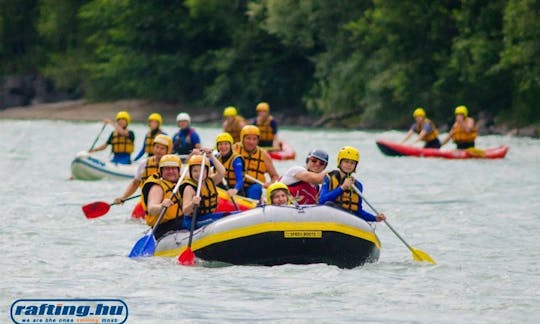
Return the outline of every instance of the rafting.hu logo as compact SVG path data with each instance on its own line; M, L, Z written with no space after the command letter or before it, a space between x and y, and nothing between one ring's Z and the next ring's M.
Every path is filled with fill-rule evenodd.
M128 308L126 303L119 299L18 299L11 306L11 318L14 323L95 323L123 323L127 320L128 314Z

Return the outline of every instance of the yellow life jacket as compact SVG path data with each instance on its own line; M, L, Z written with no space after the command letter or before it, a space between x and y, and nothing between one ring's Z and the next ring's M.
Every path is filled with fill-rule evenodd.
M218 204L218 191L216 186L214 182L211 178L206 178L203 182L200 192L201 202L199 206L199 215L204 215L209 214L215 212ZM182 183L180 191L183 192L185 187L189 185L196 191L197 191L198 182L190 178L188 178Z
M415 131L418 135L423 129L426 124L430 124L431 126L432 132L426 134L422 140L425 142L429 142L434 140L438 137L439 133L438 130L435 125L432 121L426 118L425 117L421 124L420 125L416 125L415 130Z
M477 136L477 127L475 124L470 132L465 132L465 130L455 123L452 128L453 134L452 133L452 138L455 143L469 143L474 142Z
M352 189L343 192L340 196L338 196L335 202L341 207L345 209L354 213L358 212L358 207L361 197ZM329 172L326 176L329 180L329 189L330 191L335 189L342 185L345 179L346 178L341 178L340 172L337 170Z
M147 206L148 202L148 194L151 187L155 185L159 185L163 189L164 195L164 199L168 198L175 202L172 206L168 207L160 223L163 223L170 220L183 216L182 207L182 198L179 192L175 195L176 196L171 198L172 192L176 183L175 183L162 179L158 173L156 173L148 178L144 184L142 190L142 204L145 211L145 219L146 223L150 226L154 226L157 220L159 215L149 215Z
M272 128L270 124L273 119L273 116L269 116L263 121L261 121L257 116L256 121L256 125L259 129L260 133L259 141L262 142L272 142L274 139L275 135Z
M147 159L145 163L145 166L141 175L141 183L140 185L141 189L144 183L148 178L154 174L157 174L159 171L159 167L155 157L156 156L152 156Z
M239 116L235 116L233 122L229 124L228 124L224 127L224 131L230 134L233 138L234 142L240 142L240 138L241 128L242 128L241 123L245 121L244 117Z
M263 159L262 150L258 145L253 152L249 152L245 150L243 144L239 144L236 149L235 153L237 153L243 158L244 162L244 172L252 177L257 179L264 183L266 182L265 173L267 173L267 168L265 163ZM252 183L251 181L244 181L244 188L248 188Z
M234 171L233 162L237 157L243 158L238 154L233 152L232 152L227 159L225 159L220 155L217 157L224 167L226 172L225 173L225 179L227 184L229 188L234 188L237 182L236 176Z
M145 137L145 152L147 155L148 156L153 156L153 147L154 139L157 135L162 134L163 134L163 132L160 128L153 132L152 130L148 131L148 132Z
M127 136L120 135L117 131L114 131L112 136L111 139L110 143L112 146L112 152L115 153L132 153L134 150L134 145L133 141L129 138L129 135Z

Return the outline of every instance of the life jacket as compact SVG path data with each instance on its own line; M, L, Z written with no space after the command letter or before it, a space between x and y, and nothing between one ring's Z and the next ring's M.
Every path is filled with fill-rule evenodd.
M357 213L359 204L361 197L352 189L343 192L335 201L339 206L353 213ZM329 191L333 190L337 188L342 185L345 179L341 177L339 170L333 170L325 176L329 178Z
M132 153L134 150L134 144L129 135L127 136L120 135L117 131L114 131L112 136L111 139L110 144L112 145L112 149L111 149L113 153Z
M162 134L164 133L161 129L157 129L155 130L151 130L146 134L144 144L145 142L145 153L146 153L148 157L153 156L153 147L154 139L157 135Z
M229 188L234 188L237 182L236 176L234 171L233 162L237 157L243 158L238 154L233 152L231 152L227 158L222 157L221 154L217 156L218 160L221 162L225 169L225 179L227 184Z
M290 192L293 197L297 200L298 204L317 204L318 198L319 186L304 181L300 181L295 183L288 186Z
M477 128L476 124L474 125L472 130L469 132L467 132L456 123L455 122L452 128L453 133L452 138L455 143L467 143L474 142L477 136Z
M200 216L213 213L215 212L218 204L218 193L217 188L214 182L211 178L206 178L203 182L200 191L201 202L199 206L199 214ZM180 186L180 191L183 192L186 186L191 186L196 192L197 188L198 182L188 177Z
M148 204L148 195L150 188L154 185L159 185L163 189L164 195L164 199L168 198L175 202L172 206L168 207L160 223L164 223L167 221L184 216L181 208L182 204L182 198L179 192L174 196L176 197L171 198L172 192L176 183L175 183L162 179L158 173L156 173L148 178L144 184L141 191L142 195L142 204L145 211L145 219L146 223L150 226L154 226L159 216L160 215L149 215L147 206Z
M141 189L144 183L148 178L154 174L157 174L159 171L159 167L155 157L156 156L152 156L147 159L145 163L145 166L141 175L141 183L140 185Z
M180 155L186 155L190 153L195 148L195 144L193 143L192 142L191 136L194 132L194 128L189 128L189 129L185 136L181 134L182 130L180 130L177 134L178 136L175 135L173 146L173 152Z
M261 148L257 146L253 152L249 152L245 150L243 144L237 146L235 153L237 153L243 158L244 162L244 172L249 175L259 180L264 183L266 182L265 173L267 173L267 168L265 163L263 159L263 154ZM244 188L248 188L252 183L250 180L244 182Z
M275 135L272 128L270 124L273 119L273 116L269 116L263 121L261 121L257 116L256 121L256 125L259 129L260 133L259 140L260 143L265 143L265 145L261 144L261 146L267 146L266 144L267 143L272 143L274 139ZM267 145L270 146L273 144L269 144L271 145Z
M235 116L233 122L228 124L224 127L224 131L230 134L233 138L234 142L240 142L241 124L241 122L244 122L245 120L243 117L239 116Z
M429 142L432 141L438 137L439 133L434 123L430 120L426 118L424 118L424 120L419 124L421 125L416 125L414 131L418 134L421 132L426 124L430 124L431 126L432 131L431 132L426 134L422 140L425 142Z

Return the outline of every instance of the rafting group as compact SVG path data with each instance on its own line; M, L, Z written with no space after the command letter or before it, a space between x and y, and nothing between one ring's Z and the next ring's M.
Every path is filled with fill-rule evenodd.
M259 103L257 107L258 116L253 123L248 125L232 106L224 109L224 131L215 138L214 147L202 147L194 131L189 128L189 115L182 113L178 115L179 132L171 138L160 130L161 118L155 112L148 117L150 131L146 134L144 149L136 156L137 160L146 152L147 158L140 163L134 176L121 195L115 199L113 204L120 204L132 198L137 190L141 188L141 202L145 222L150 228L149 232L135 244L129 256L134 257L153 255L159 241L176 233L184 233L183 239L176 237L157 250L181 251L179 263L192 264L195 256L191 250L193 234L198 229L207 228L214 224L223 224L223 219L235 219L239 227L233 229L244 233L243 238L261 236L260 229L272 224L264 233L283 232L274 244L282 244L283 238L296 238L309 237L336 241L326 241L332 244L346 244L342 253L335 253L329 258L319 250L320 246L299 239L294 247L287 245L292 251L301 246L299 254L287 257L281 254L273 257L258 254L241 262L260 262L268 264L324 262L346 267L377 259L380 243L369 223L383 221L394 231L387 222L384 214L377 211L367 203L374 213L370 213L363 208L363 184L353 177L360 160L360 152L352 146L344 146L336 153L336 170L326 170L330 160L327 152L319 148L313 148L305 158L305 164L291 167L283 175L279 175L268 152L262 148L261 143L267 147L279 148L277 137L277 124L273 118L268 119L269 107L267 103ZM114 163L128 162L133 146L133 133L127 127L130 121L129 114L124 110L116 115L116 128L105 144L91 149L90 152L101 150L111 144ZM220 190L226 192L227 200L231 200L234 210L219 211ZM406 244L413 254L415 260L434 262L427 254ZM95 210L96 205L87 205L82 208L88 218L94 218L102 214ZM360 244L362 250L352 257L346 253L353 244ZM239 197L254 202L251 206L240 208L238 203ZM246 222L245 209L256 209L255 216ZM212 245L231 241L220 234L217 242L212 238ZM305 222L316 217L322 218L317 222ZM227 256L220 255L225 261L232 262ZM275 206L279 209L270 209L264 206ZM265 224L257 223L266 217ZM276 222L283 217L287 222ZM256 233L248 235L255 227ZM262 124L256 124L261 120L267 120ZM294 209L295 216L288 215ZM203 246L198 246L202 254ZM315 257L309 249L314 249ZM325 206L322 210L316 206ZM270 249L268 253L276 253Z
M468 107L461 105L454 108L455 121L446 137L441 142L439 139L439 132L434 122L427 118L425 108L419 107L414 110L412 115L415 121L411 126L401 143L397 143L385 140L378 140L376 144L383 154L394 156L439 157L453 159L482 158L496 159L504 157L508 150L508 146L501 146L496 148L480 149L475 146L475 141L478 134L478 128L475 120L469 114ZM404 144L415 134L418 134L413 143L424 142L423 148ZM456 144L456 150L441 150L440 148L451 140Z

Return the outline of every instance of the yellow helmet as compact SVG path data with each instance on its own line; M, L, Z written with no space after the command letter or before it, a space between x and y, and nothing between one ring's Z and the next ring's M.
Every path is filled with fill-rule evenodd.
M268 112L270 109L270 107L268 103L264 102L261 102L257 104L256 109L257 113L259 111L264 111Z
M168 154L172 153L173 143L172 139L168 136L163 134L158 134L154 139L153 143L156 144L156 143L159 144L163 145L167 147L167 152Z
M234 141L232 137L229 133L225 132L220 134L216 137L215 143L216 141L216 146L217 148L217 144L221 142L229 142L232 146L234 143Z
M419 107L414 110L413 115L414 118L419 117L426 117L426 113L424 109L421 107Z
M466 117L468 116L468 110L466 106L462 105L461 105L455 108L455 115L459 114L463 114L465 118Z
M176 167L180 168L181 166L181 162L180 157L174 154L168 154L166 155L165 155L160 159L159 166L160 169L164 167Z
M153 113L148 116L148 122L153 121L157 121L159 126L160 125L162 124L162 116L158 113Z
M202 162L202 155L193 155L188 161L188 165L191 169L191 166L198 165L200 166ZM210 164L209 159L205 159L205 166L209 168L210 166Z
M237 109L235 107L231 106L224 108L223 115L225 117L232 117L237 116Z
M126 111L121 111L119 112L118 112L115 119L117 120L121 119L125 119L128 125L130 122L131 118L128 112Z
M267 203L271 203L272 193L277 190L285 190L289 195L289 191L288 186L281 182L276 182L267 187Z
M260 137L260 131L258 127L254 125L247 125L242 128L240 136L241 140L243 140L245 135L255 135L259 137Z
M342 159L347 159L355 161L357 163L359 162L360 156L359 151L353 147L349 146L344 146L346 147L341 148L337 156L337 165L339 168Z

